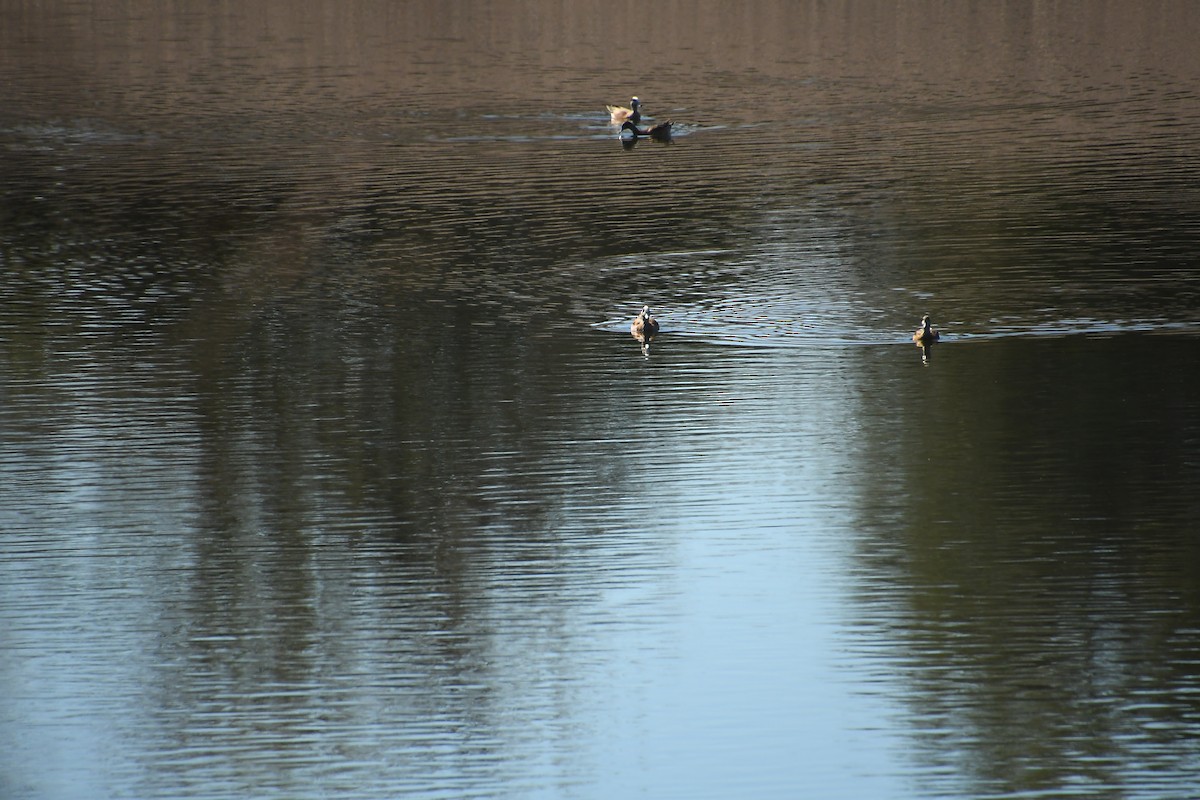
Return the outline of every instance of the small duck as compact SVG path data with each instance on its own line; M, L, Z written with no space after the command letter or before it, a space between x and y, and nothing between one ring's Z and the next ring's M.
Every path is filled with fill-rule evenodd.
M922 317L921 326L913 334L912 338L913 342L919 345L928 345L940 340L940 334L931 327L931 317L927 314Z
M652 138L657 141L667 142L671 141L673 123L671 119L647 129L639 129L633 122L627 121L621 124L620 138L624 141L630 141L643 136Z
M650 309L648 305L644 305L640 313L631 323L631 335L643 343L647 343L659 332L660 326L658 322L650 313Z
M640 102L638 97L634 96L631 100L631 108L608 105L606 107L610 114L610 121L612 125L620 125L627 121L635 123L640 121L641 117L639 109Z

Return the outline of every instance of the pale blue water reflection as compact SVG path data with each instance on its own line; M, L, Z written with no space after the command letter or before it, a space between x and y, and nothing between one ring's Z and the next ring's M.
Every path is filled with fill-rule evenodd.
M873 726L874 702L859 703L831 657L837 630L829 621L842 546L824 539L845 525L845 511L830 506L830 491L847 469L832 442L846 416L830 387L841 383L840 371L736 348L705 367L691 344L661 341L647 361L625 340L588 335L575 354L580 369L608 369L613 385L595 397L564 388L528 419L521 451L504 445L502 424L483 441L435 436L465 468L446 503L409 510L371 507L398 501L382 487L402 473L349 484L348 468L320 457L320 447L282 449L310 459L305 487L265 482L264 468L288 471L287 458L251 447L230 458L232 467L263 459L227 497L212 496L200 465L191 485L167 492L152 468L179 461L128 439L91 465L46 469L71 486L89 486L97 499L44 497L39 521L9 520L6 553L6 585L23 587L8 603L56 624L12 633L9 670L26 697L76 706L44 721L54 748L38 737L9 741L15 765L55 751L66 768L53 778L22 774L15 787L72 797L82 786L165 794L235 795L256 787L287 795L314 785L374 796L371 786L341 786L339 775L369 769L381 796L399 787L469 795L501 784L516 793L622 793L641 787L719 793L752 783L773 792L801 778L777 765L801 732L814 754L796 762L820 786L846 770L879 776L861 754L887 744ZM120 409L127 429L193 427L195 420L125 403ZM563 439L562 402L573 417L612 425ZM8 458L8 492L44 485L45 475L22 475ZM750 712L776 749L747 740L737 722ZM66 452L94 451L66 432L51 439ZM798 425L783 425L765 410L795 408ZM97 572L58 582L78 565L95 564ZM117 506L130 511L119 521L92 516ZM101 391L85 401L103 409L115 400ZM44 536L54 529L69 532L57 544ZM98 692L101 703L81 702L81 692ZM239 751L250 742L270 760ZM815 375L797 386L793 371ZM160 445L187 446L177 434ZM138 515L141 494L154 497Z

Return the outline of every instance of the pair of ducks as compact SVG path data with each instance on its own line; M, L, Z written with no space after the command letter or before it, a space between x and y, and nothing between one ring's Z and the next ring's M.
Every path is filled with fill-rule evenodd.
M638 129L637 124L641 119L639 97L633 96L629 108L609 105L606 107L610 114L610 121L612 125L621 127L620 135L622 139L634 139L640 136L648 136L658 141L666 141L670 139L673 122L669 120L647 129Z
M639 315L635 317L631 324L631 335L644 343L648 341L659 332L660 326L658 322L650 313L649 305L644 305ZM940 339L940 334L932 328L931 317L927 314L921 319L921 326L912 335L913 342L922 346L928 346Z

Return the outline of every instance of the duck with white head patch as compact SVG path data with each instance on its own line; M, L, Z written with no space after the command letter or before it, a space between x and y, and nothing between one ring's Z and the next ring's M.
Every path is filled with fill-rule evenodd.
M921 320L921 327L914 332L912 338L915 343L921 345L927 345L940 340L940 334L932 328L931 319L927 313Z
M631 324L631 335L639 341L645 344L649 342L660 330L660 326L657 320L651 315L649 305L644 305L639 315L635 317Z
M606 107L610 114L610 121L612 125L618 126L627 121L635 123L640 121L641 117L639 109L640 103L638 96L634 96L631 100L630 108L608 105Z

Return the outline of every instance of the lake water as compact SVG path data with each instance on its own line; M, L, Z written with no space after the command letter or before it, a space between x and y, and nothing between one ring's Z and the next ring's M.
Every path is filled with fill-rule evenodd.
M1188 2L562 4L495 2L167 4L0 2L0 797L33 800L128 798L1180 798L1200 786L1200 33L1200 5ZM603 108L637 95L652 123L673 119L674 141L621 146ZM645 302L664 329L645 351L627 332ZM927 312L943 339L923 354L910 335Z

